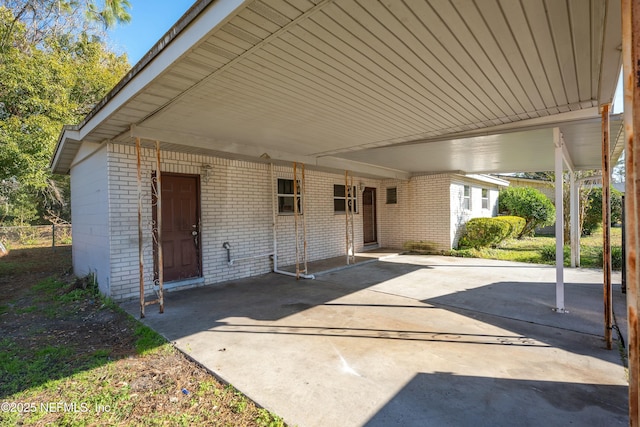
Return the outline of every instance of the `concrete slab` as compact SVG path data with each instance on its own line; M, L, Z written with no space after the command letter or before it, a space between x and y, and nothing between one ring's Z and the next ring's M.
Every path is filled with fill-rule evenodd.
M313 261L307 263L307 268L308 274L318 276L350 268L358 264L375 262L379 259L397 255L400 253L396 250L383 248L382 249L376 248L365 252L357 253L354 259L350 260L350 264L346 263L346 256L342 256ZM297 269L295 265L281 266L279 270L295 273ZM299 265L299 269L303 269L304 265Z
M339 425L343 426L542 425L627 425L627 381L618 350L608 351L603 346L601 272L586 270L567 270L567 315L551 311L555 295L553 267L445 257L398 256L328 274L310 282L275 274L167 294L164 315L150 309L144 322L174 342L176 346L292 425L307 426ZM619 322L623 322L624 304L617 286L615 304ZM135 316L139 309L134 301L123 306Z

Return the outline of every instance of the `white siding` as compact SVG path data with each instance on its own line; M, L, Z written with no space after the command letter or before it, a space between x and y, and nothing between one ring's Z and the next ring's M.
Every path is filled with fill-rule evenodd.
M495 184L483 183L457 176L452 181L450 189L451 216L450 239L451 247L456 247L459 239L464 232L464 226L469 219L480 217L492 217L497 215L497 205L499 190ZM470 186L470 209L464 209L463 202L464 186ZM482 208L482 189L488 189L488 209Z
M473 200L473 192L472 190L471 205L471 210L465 209L463 203L464 185L469 185L469 183L463 182L452 182L450 188L450 213L451 217L450 228L450 234L449 239L451 247L455 247L464 230L464 225L472 216L474 206L478 203Z
M73 243L72 248L74 273L78 276L84 276L92 272L95 276L101 291L106 294L110 295L109 240L108 220L109 210L107 184L107 152L106 147L97 148L97 144L84 143L78 153L70 172L72 193L71 203Z

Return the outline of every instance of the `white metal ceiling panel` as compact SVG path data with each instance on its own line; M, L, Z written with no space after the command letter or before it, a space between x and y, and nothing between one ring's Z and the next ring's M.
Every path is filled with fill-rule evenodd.
M87 140L127 140L132 125L172 139L166 143L189 145L189 140L222 141L247 148L250 153L266 150L291 153L305 159L331 156L419 173L441 170L445 166L470 172L533 170L547 163L537 161L530 153L553 157L552 148L547 154L527 132L462 140L456 135L506 125L547 118L551 127L557 114L587 110L611 100L620 63L619 6L616 1L584 0L445 0L256 0L252 1L222 0L203 6L201 11L180 24L183 34L207 24L203 19L217 9L232 11L205 35L185 43L187 47L154 78L116 107L105 119L84 129ZM599 149L600 139L591 131L568 130L566 142L579 167L593 164L592 153ZM133 85L147 73L144 66L121 85ZM421 141L420 148L408 157L402 144ZM160 50L148 67L162 63L164 51ZM109 99L99 108L109 108ZM513 141L517 134L523 141Z

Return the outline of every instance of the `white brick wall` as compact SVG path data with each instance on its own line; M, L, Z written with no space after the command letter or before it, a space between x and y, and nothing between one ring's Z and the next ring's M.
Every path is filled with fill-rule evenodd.
M165 151L162 155L162 172L200 175L204 163L212 166L210 179L201 181L201 246L204 284L209 284L270 272L273 264L267 255L273 251L273 188L268 164ZM101 290L116 299L136 298L139 294L138 251L138 197L135 147L129 145L107 144L97 152L74 166L72 170L72 209L74 228L74 267L77 274L97 273ZM467 182L459 176L440 174L413 177L409 180L377 180L354 177L353 185L377 188L378 241L380 246L400 248L406 240L423 240L435 242L441 249L448 249L455 245L465 222L473 216L490 216L496 213L497 187L490 190L490 210L481 211L481 185L472 181L472 212L462 211L462 187ZM344 175L306 169L306 194L304 218L307 224L307 261L345 255L345 215L334 213L333 184L344 185ZM153 279L151 177L155 167L155 149L142 149L142 194L144 237L144 263L145 293L151 293ZM294 217L276 214L279 267L295 263ZM358 212L354 217L356 252L363 249L362 210L362 194L358 193ZM274 166L274 183L278 178L293 179L292 166ZM233 259L264 255L254 259L239 260L229 267L223 242L229 242ZM387 187L397 187L397 205L386 204ZM85 156L91 145L80 151ZM302 219L298 225L302 236Z
M84 276L90 273L95 275L101 291L106 294L110 294L109 237L108 216L109 210L108 206L107 153L106 147L100 147L96 144L85 143L81 147L71 169L71 183L72 193L71 204L73 244L72 250L74 273L78 276Z
M235 262L232 266L228 266L226 250L222 246L224 242L229 242L233 259L270 253L273 249L272 214L272 187L270 177L270 166L266 164L171 152L162 152L162 171L197 175L201 173L201 164L212 164L211 176L208 181L201 180L201 245L204 282L208 284L270 272L273 267L268 256ZM111 260L111 294L116 299L134 298L139 295L136 155L134 147L110 144L108 165L110 174L111 218L109 226L112 237ZM307 260L311 261L345 254L345 214L333 214L333 184L344 184L344 176L307 169L305 175L306 188ZM146 293L152 290L153 270L151 235L151 175L155 167L155 150L143 149L142 159L143 193L144 254ZM276 215L279 267L295 263L295 244L294 219L292 215ZM362 248L362 220L359 212L354 217L356 251ZM292 166L274 166L274 180L280 178L293 179ZM373 187L378 182L354 177L354 186L361 182ZM302 236L302 219L298 225ZM360 197L357 202L361 210Z
M451 179L449 175L443 174L416 176L407 181L399 180L384 180L381 185L379 201L379 216L381 245L386 247L401 248L407 240L418 240L434 242L442 249L449 249L451 244L450 233L449 190ZM386 204L386 188L397 187L397 204Z
M379 203L379 217L381 245L394 248L402 248L405 241L418 240L434 242L441 249L446 250L456 246L458 240L464 229L464 225L470 218L484 216L495 216L497 212L498 187L494 185L481 183L455 175L447 174L438 174L411 177L408 181L398 180L384 180L381 184ZM471 195L471 210L463 210L463 193L465 184L470 185ZM397 204L386 204L386 188L397 187ZM489 209L482 209L482 188L489 188Z

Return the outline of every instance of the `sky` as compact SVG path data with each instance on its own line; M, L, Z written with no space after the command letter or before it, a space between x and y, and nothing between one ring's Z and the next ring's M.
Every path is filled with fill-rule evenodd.
M130 0L131 6L130 10L131 20L129 24L119 25L109 32L113 48L120 53L127 53L130 65L135 65L151 48L178 20L195 2L195 0Z

